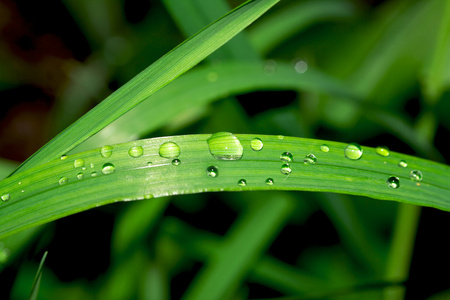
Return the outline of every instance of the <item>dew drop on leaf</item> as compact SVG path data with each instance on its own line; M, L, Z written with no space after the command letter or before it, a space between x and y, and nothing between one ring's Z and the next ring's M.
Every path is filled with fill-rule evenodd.
M398 177L392 176L388 178L386 182L388 186L389 187L395 189L399 188L400 186L400 181Z
M214 166L209 166L206 170L208 176L213 177L213 178L218 176L219 174L218 167Z
M67 184L69 179L67 178L69 177L64 176L60 178L59 181L59 185L62 185Z
M284 152L280 155L280 159L283 161L288 162L293 162L294 158L292 153L288 152Z
M68 159L67 158L68 156L67 155L63 155L59 158L62 160Z
M131 157L135 158L139 157L143 155L143 148L140 146L133 146L135 147L131 147L128 152Z
M315 164L317 163L317 159L315 155L313 154L307 154L304 160L305 165L306 164Z
M363 151L360 145L356 143L351 143L347 145L344 151L345 157L352 160L357 160L361 158L363 153Z
M257 151L258 151L262 150L263 146L263 144L262 140L258 138L253 138L255 139L252 139L250 144L252 149L252 150Z
M213 134L207 141L210 153L215 159L222 160L238 160L242 158L243 154L243 147L241 143L237 137L233 134L228 132L219 132Z
M400 160L398 164L398 166L402 168L406 168L408 165L406 161L404 160Z
M272 185L274 184L274 180L271 178L267 178L265 182L266 184L271 186Z
M77 179L81 180L82 179L84 178L84 174L82 173L78 173L77 175Z
M97 172L95 171L91 173L91 177L96 177L97 176Z
M290 175L292 171L292 170L289 164L284 164L282 165L280 170L282 174L286 175Z
M80 158L81 159L76 159L74 162L74 166L75 168L82 167L85 165L85 161L84 160Z
M422 172L418 170L414 170L410 172L410 176L409 176L412 181L418 181L416 182L422 181L423 177Z
M324 144L320 146L320 149L321 151L326 153L329 152L329 146L328 146Z
M3 194L1 197L0 197L2 201L6 202L7 201L10 199L10 194L8 193Z
M115 170L115 166L111 163L105 163L102 167L102 173L106 175L109 174L113 173Z
M247 184L245 179L241 179L238 181L238 185L242 187L246 186Z
M389 149L387 147L383 146L378 146L375 150L378 155L385 157L389 156L390 152L389 154Z
M176 143L172 142L167 142L163 144L162 144L159 149L159 154L161 157L168 158L174 158L179 156L180 154L180 148Z
M105 158L109 158L112 154L113 147L109 145L106 145L102 147L100 151L101 152L101 156Z
M172 165L177 166L181 164L181 161L178 159L173 159L172 161Z

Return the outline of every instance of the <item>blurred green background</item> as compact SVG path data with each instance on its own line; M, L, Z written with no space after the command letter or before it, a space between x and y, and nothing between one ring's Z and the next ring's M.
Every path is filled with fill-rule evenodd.
M403 229L398 229L403 209L398 203L337 194L298 192L239 192L174 196L139 202L114 204L67 217L0 242L0 299L23 299L28 296L41 256L48 250L38 299L236 299L281 297L285 296L336 299L426 299L446 299L450 285L446 271L450 268L449 251L445 230L450 224L448 213L429 208L415 209ZM220 73L215 66L249 63L261 64L261 72L271 77L282 66L289 65L312 82L301 89L264 87L234 88L161 122L161 127L147 129L144 122L125 136L117 133L114 142L122 142L138 138L223 131L283 135L357 143L373 147L384 145L393 150L445 163L449 161L448 141L450 136L450 7L447 1L283 0L246 30L199 65L209 71L208 80L191 87L199 93L216 82L220 87ZM146 67L185 39L242 2L218 0L71 0L39 2L0 0L0 158L3 177L56 134ZM351 97L324 85L328 79L343 85ZM394 247L405 261L402 268L391 261ZM390 267L398 277L388 277Z

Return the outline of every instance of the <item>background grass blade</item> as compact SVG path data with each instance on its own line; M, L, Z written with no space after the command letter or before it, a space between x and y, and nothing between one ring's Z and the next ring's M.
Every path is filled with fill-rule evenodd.
M280 0L260 0L258 1L248 1L183 43L154 63L111 95L65 130L26 161L18 170L25 170L50 160L66 153L74 147L100 130L177 77L191 68L225 43L255 20L267 10Z
M372 147L363 147L364 157L356 161L345 158L344 153L345 144L326 141L330 152L322 152L320 148L324 141L299 138L256 135L236 135L245 150L243 158L236 161L217 160L211 155L207 141L212 135L187 135L143 140L96 149L56 160L3 180L0 187L3 200L0 207L0 236L5 236L14 232L90 208L117 201L149 198L169 195L210 191L270 190L274 189L288 190L325 191L367 196L377 199L392 200L450 210L449 195L449 166L393 152L387 157L379 156ZM291 152L296 159L289 164L293 174L285 175L280 172L281 165L280 154L286 151ZM256 136L264 142L263 150L255 151L250 148L250 143ZM172 145L165 150L161 146L169 141L179 146L179 151L170 156L163 154L173 149ZM392 176L399 177L401 188L389 188L386 182ZM303 160L307 154L315 154L318 164L305 164ZM410 172L416 170L423 174L423 181L411 181ZM207 175L208 167L218 167L220 174L216 177ZM407 161L407 168L398 167L401 160ZM246 186L237 185L240 179L246 180ZM265 184L268 178L275 180L273 185ZM224 147L228 145L219 143Z
M33 284L31 293L29 299L30 300L35 300L37 299L40 283L42 276L42 271L43 265L46 259L48 252L45 252L42 258L37 271Z

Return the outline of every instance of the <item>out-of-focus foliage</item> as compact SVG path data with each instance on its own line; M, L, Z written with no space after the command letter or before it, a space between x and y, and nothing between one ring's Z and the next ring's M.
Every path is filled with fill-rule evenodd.
M22 299L28 297L42 254L49 250L43 270L38 299L239 299L291 296L320 297L332 299L398 299L414 297L439 299L450 287L438 270L450 267L444 229L449 225L448 213L359 197L322 193L247 192L174 196L133 203L121 203L81 213L0 241L1 298ZM374 146L385 145L394 150L445 163L449 160L447 145L450 129L450 6L447 1L283 0L246 30L210 56L198 66L155 94L157 107L143 103L81 145L79 149L140 138L190 133L207 133L223 131L307 137ZM3 178L44 143L146 67L185 39L227 12L242 1L198 0L131 1L127 0L72 0L30 3L25 1L2 0L0 5L0 101L2 108L0 127L0 170ZM308 79L298 84L285 79L285 69L289 66ZM165 106L164 98L185 97L186 107ZM257 64L264 79L273 75L273 82L266 84L256 72Z

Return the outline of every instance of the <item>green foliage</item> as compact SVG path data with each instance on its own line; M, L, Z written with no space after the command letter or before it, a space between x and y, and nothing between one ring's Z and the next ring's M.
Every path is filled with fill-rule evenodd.
M92 52L84 62L66 64L70 75L55 95L51 128L59 134L21 165L6 159L0 160L0 176L15 173L0 182L0 265L2 281L1 298L22 299L28 297L30 289L44 299L237 299L278 297L344 299L402 299L406 296L440 298L450 286L431 286L439 275L410 268L414 249L423 246L419 239L415 245L419 222L426 225L428 213L446 217L449 210L450 176L445 136L450 130L448 119L450 76L450 4L444 1L387 1L377 6L368 6L365 1L299 1L251 0L232 11L227 0L175 0L153 1L146 15L136 21L127 10L128 1L64 1L64 7L81 31ZM0 69L0 88L6 91L22 84L16 54L0 48L4 67ZM441 262L445 267L445 256L434 253L424 258ZM116 81L122 86L112 93L104 85ZM37 262L48 249L51 255L44 265ZM106 98L87 113L93 99ZM417 286L430 286L428 291L418 290ZM126 200L142 201L103 205Z

